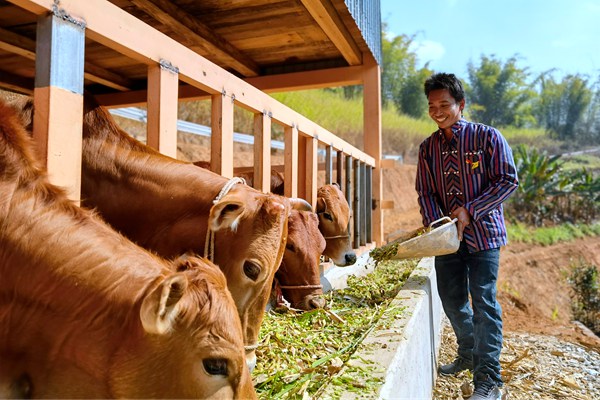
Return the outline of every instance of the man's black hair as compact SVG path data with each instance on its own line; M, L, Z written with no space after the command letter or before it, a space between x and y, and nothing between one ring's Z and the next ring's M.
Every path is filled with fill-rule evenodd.
M463 86L461 82L454 74L450 73L436 73L431 76L425 81L424 86L424 91L426 96L429 97L429 93L434 90L447 89L452 97L458 102L459 102L465 98L465 94Z

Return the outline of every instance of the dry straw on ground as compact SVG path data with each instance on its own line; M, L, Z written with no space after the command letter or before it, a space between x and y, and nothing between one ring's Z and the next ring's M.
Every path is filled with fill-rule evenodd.
M504 332L504 344L501 357L502 373L505 382L503 399L525 400L542 399L600 400L600 354L596 351L549 336L524 333ZM433 396L433 400L467 399L472 391L472 374L466 370L454 377L438 376ZM456 339L450 327L446 323L439 355L439 363L445 363L452 361L456 355Z

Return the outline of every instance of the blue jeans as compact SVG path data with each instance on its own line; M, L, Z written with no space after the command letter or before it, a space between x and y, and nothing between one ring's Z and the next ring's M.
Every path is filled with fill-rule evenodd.
M456 253L448 255L435 257L435 266L438 290L444 311L450 321L457 338L458 346L458 355L467 360L472 360L474 368L473 372L475 383L486 375L502 387L499 359L502 347L502 323L501 308L496 298L496 286L498 274L500 249L499 248L469 253L464 240ZM470 293L472 304L472 308L468 298Z

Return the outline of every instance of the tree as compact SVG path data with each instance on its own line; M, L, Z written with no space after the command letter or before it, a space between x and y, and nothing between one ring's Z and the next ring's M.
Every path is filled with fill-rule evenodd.
M509 58L504 64L493 56L488 57L482 54L480 64L477 68L470 61L467 66L468 70L469 82L466 89L470 105L469 110L473 119L488 125L499 126L506 126L510 125L520 127L526 126L534 122L531 113L529 102L535 94L527 82L528 74L527 69L518 67L516 57Z
M419 118L427 116L428 108L428 101L424 94L424 82L433 72L426 66L408 77L400 90L400 101L399 108L403 113L415 118Z
M414 39L414 36L400 35L388 40L385 32L386 26L384 23L384 33L382 36L382 50L383 54L382 77L382 101L384 105L391 102L401 111L402 93L402 89L406 84L409 77L415 74L417 57L415 53L410 50L410 46Z
M578 74L574 75L568 75L560 82L555 81L549 72L541 75L538 80L541 86L540 93L539 102L536 108L536 113L541 125L551 134L562 140L571 140L576 138L577 132L583 130L584 117L586 110L593 115L588 114L588 118L596 118L593 114L595 110L589 109L592 102L593 96L592 90L588 86L588 81Z
M580 123L578 123L576 134L579 141L582 141L590 143L600 143L600 74L594 83L590 88L591 94L591 101L583 115Z

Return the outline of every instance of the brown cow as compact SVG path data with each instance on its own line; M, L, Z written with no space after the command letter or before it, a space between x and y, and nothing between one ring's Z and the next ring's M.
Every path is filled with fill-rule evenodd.
M329 184L319 188L317 192L317 213L319 217L319 229L326 240L327 245L322 255L329 257L337 266L348 266L356 263L356 255L353 250L350 235L348 229L348 225L350 218L350 210L349 205L343 193L337 184ZM277 194L283 194L284 186L283 175L274 169L271 170L271 192ZM250 186L252 184L252 173L237 174L245 178ZM195 165L206 166L207 162L196 162Z
M323 254L331 258L334 263L339 266L348 266L356 263L356 255L352 248L348 226L350 218L350 211L348 203L343 193L337 184L331 184L320 187L317 192L317 203L316 212L319 218L319 228L326 241L326 247Z
M291 206L310 209L310 205L304 200L265 194L245 185L236 184L220 175L163 155L133 138L119 128L105 108L97 105L93 97L85 95L82 170L82 204L96 209L106 221L123 234L145 248L153 251L166 258L174 257L187 252L203 253L219 266L227 278L227 283L236 304L243 327L249 365L254 366L258 336L275 272L282 259L287 235L287 219ZM24 107L23 115L27 115L27 108L32 108L31 101L29 107Z
M317 215L311 212L302 212L293 210L288 219L288 235L286 243L286 250L283 256L282 261L275 275L283 296L294 308L309 310L324 307L325 301L321 297L323 293L320 281L320 257L325 247L325 242L319 230ZM209 163L204 161L198 161L193 164L205 169L209 168ZM253 174L238 174L238 176L246 179Z
M348 224L350 219L350 210L349 205L338 184L328 184L319 188L317 192L317 213L319 217L319 229L326 240L327 245L322 255L329 257L337 266L348 266L356 263L356 255L353 250L350 236L348 228ZM272 193L283 195L284 189L284 179L282 174L272 167L271 176L270 189ZM245 172L236 175L244 178L249 185L253 185L253 172ZM193 164L205 168L209 168L209 163L205 161L198 161Z
M275 277L282 291L283 297L290 302L291 306L303 310L308 310L325 307L325 301L322 297L322 286L320 282L320 256L325 248L325 241L318 228L318 220L315 212L293 210L288 220L288 235L285 252L280 266L276 273Z
M0 362L1 368L0 387L7 395L59 398L257 398L244 357L242 329L233 300L227 289L224 275L215 265L195 257L186 257L170 263L140 248L113 230L92 213L73 204L62 191L49 183L46 174L33 157L33 142L19 123L15 110L0 103Z

